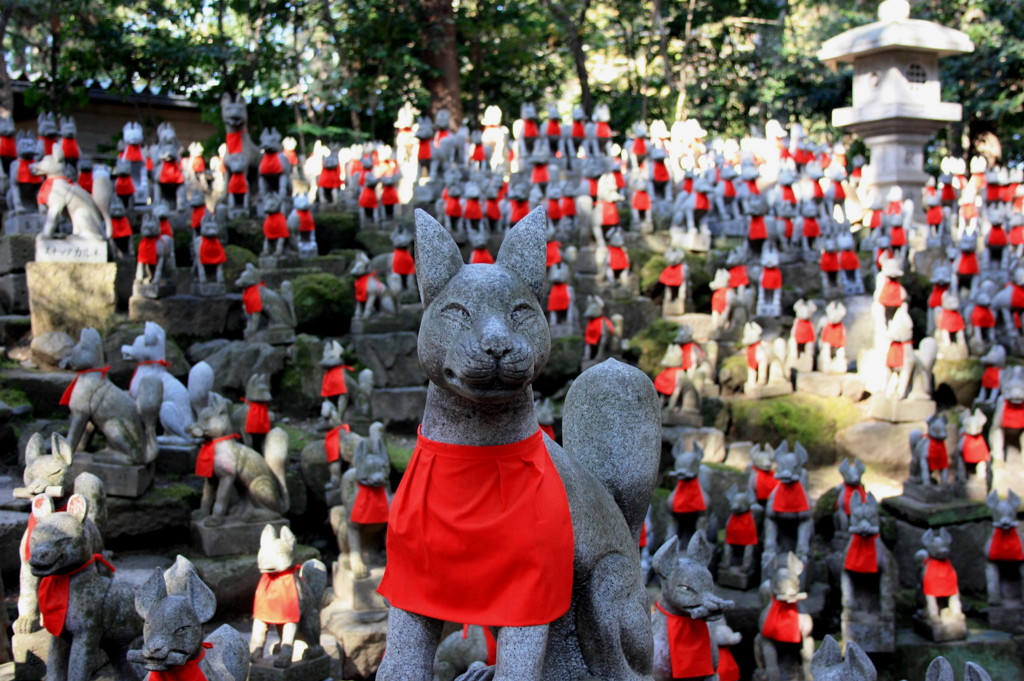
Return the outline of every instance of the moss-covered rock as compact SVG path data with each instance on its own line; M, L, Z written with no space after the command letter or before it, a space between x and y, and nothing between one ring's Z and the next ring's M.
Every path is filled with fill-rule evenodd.
M694 253L687 253L685 259L689 276L689 296L692 303L692 311L703 312L710 311L712 292L709 285L712 278L712 272L705 257Z
M390 237L390 232L378 230L359 230L356 234L356 241L358 245L369 253L371 257L392 252L393 246Z
M241 246L234 244L228 244L225 248L227 260L222 267L225 282L231 290L235 283L247 264L251 264L255 266L258 264L258 258L255 252Z
M552 339L549 360L543 372L534 384L534 388L537 393L543 395L551 395L557 392L569 382L579 376L583 349L583 339L579 335Z
M639 270L639 281L641 292L645 295L654 295L658 284L658 280L662 271L668 264L664 255L658 254L653 254L643 265Z
M240 246L255 253L261 252L263 245L263 233L262 222L253 218L243 218L235 220L229 220L226 225L229 244Z
M733 395L741 392L747 377L747 360L745 354L741 353L732 355L723 359L719 365L719 383L723 395Z
M948 389L955 397L956 403L965 406L970 406L980 389L980 382L983 371L983 367L978 359L965 359L963 360L937 360L933 370L933 383L938 400L943 403L950 401L946 392L946 399L943 399L943 393Z
M861 420L861 413L850 399L839 397L821 397L805 394L794 394L776 398L761 400L736 399L732 401L732 424L729 435L734 440L777 443L784 439L788 440L791 446L798 441L807 449L810 459L810 465L830 465L836 461L835 437L837 432Z
M298 332L321 336L340 336L347 332L350 320L354 310L353 283L351 277L340 278L327 274L319 273L299 276L292 281L294 303Z
M637 355L639 368L646 373L653 379L661 370L660 363L668 346L671 342L678 330L678 325L662 318L657 318L633 337L629 342L630 351Z
M320 404L320 381L322 374L318 361L322 355L323 343L319 338L306 334L299 334L291 347L288 360L282 373L275 401L278 410L289 415L307 415L317 412Z
M315 214L316 236L319 253L324 254L333 252L337 250L352 249L359 247L355 236L358 230L356 214L349 212L330 212Z
M32 403L28 396L28 394L21 390L16 388L6 387L0 387L0 401L10 407L32 406Z

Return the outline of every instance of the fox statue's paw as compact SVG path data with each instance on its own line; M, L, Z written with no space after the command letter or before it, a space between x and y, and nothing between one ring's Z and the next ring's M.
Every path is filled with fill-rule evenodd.
M478 666L472 667L467 671L455 679L455 681L491 681L495 676L495 666ZM482 663L473 663L477 665Z
M13 630L15 634L30 634L39 629L39 619L38 615L34 617L29 615L24 615L17 618L13 625Z
M211 515L204 520L203 523L206 527L218 527L224 524L224 517L222 516Z
M281 645L279 651L274 659L273 666L277 668L289 668L292 663L293 645Z

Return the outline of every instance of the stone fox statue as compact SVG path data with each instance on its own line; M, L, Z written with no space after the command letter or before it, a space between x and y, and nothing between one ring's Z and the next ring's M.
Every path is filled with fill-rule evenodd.
M563 411L563 447L543 437L537 423L530 384L541 374L551 348L541 300L545 277L545 215L537 208L508 232L494 265L464 265L457 244L433 218L417 210L416 254L418 282L425 309L419 337L419 359L431 381L417 447L391 509L387 547L388 563L379 591L390 601L387 652L377 677L380 681L429 681L444 620L479 623L497 629L497 665L468 672L461 680L570 681L592 679L651 680L653 646L648 609L636 548L657 475L660 446L659 403L651 381L636 369L610 359L584 372L569 391ZM472 528L458 519L473 516Z

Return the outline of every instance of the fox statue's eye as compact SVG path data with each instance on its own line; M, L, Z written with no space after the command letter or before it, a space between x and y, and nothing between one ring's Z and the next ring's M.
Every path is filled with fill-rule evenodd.
M535 309L529 305L524 303L515 307L511 313L510 318L513 325L517 329L532 319L536 314Z
M447 318L460 323L467 324L471 321L471 316L468 310L462 305L453 302L448 304L441 310L441 314Z

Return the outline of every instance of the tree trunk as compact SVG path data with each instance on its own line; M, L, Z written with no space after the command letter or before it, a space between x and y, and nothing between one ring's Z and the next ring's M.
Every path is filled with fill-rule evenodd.
M13 91L10 75L5 61L4 68L0 70L0 117L6 117L13 116L13 108L14 104ZM6 40L7 30L13 10L14 4L13 0L9 0L4 3L2 11L0 11L0 46L2 46Z
M457 51L455 18L452 0L423 0L420 5L422 18L425 25L426 47L421 56L424 62L432 71L424 77L424 83L431 97L430 111L432 115L442 108L448 109L454 129L461 125L463 114L460 87L460 76Z
M592 112L593 106L586 63L586 56L583 49L583 29L590 0L583 0L579 7L578 18L574 19L569 14L562 3L557 0L541 0L543 4L562 26L568 47L573 59L581 91L581 105L588 117Z

